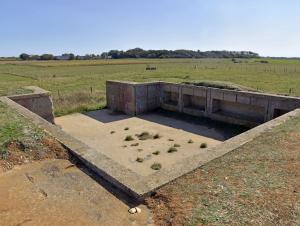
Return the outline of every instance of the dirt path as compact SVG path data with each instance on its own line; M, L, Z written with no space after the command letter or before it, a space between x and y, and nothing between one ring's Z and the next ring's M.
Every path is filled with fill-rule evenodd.
M13 170L3 173L0 172L0 225L81 225L149 225L151 222L150 213L145 206L141 206L143 213L136 215L130 215L128 212L129 206L134 204L128 202L124 196L122 201L122 195L115 196L105 188L111 189L106 182L102 181L97 182L67 160L48 160L20 166L16 166Z

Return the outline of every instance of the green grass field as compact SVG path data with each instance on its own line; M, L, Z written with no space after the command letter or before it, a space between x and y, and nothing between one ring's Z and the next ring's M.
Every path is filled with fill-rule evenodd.
M83 61L50 61L46 62L40 61L35 62L11 61L0 61L0 95L5 95L13 93L20 88L29 85L35 85L45 89L51 91L53 95L56 115L67 114L73 112L96 109L105 105L105 80L150 81L159 80L175 82L198 81L204 81L202 80L229 82L248 87L254 89L272 93L288 95L300 96L300 60L281 60L267 59L270 63L260 63L259 59L239 60L241 63L235 63L230 59L124 59L122 60L105 60ZM156 65L157 71L145 71L147 65Z

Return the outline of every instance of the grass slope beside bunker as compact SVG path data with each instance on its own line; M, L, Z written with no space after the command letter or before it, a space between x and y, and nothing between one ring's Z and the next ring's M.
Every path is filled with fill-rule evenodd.
M220 158L214 160L192 173L186 175L174 181L168 185L158 190L156 195L147 200L148 206L153 210L156 223L160 225L261 225L298 225L300 220L300 211L299 207L300 199L300 117L298 116L277 127L271 131L267 132L250 142Z
M216 81L227 82L237 84L257 90L274 93L300 96L300 60L277 60L265 59L270 63L261 63L259 59L240 59L234 62L230 59L122 59L118 60L98 60L76 61L51 61L47 62L39 61L22 61L0 62L0 95L6 95L21 87L32 85L38 86L52 92L55 108L55 113L57 116L77 112L89 110L98 109L105 105L105 80L119 80L136 81L138 82L160 80L174 82L205 81ZM155 65L158 70L148 71L146 70L147 65Z
M24 118L11 109L6 105L0 102L0 172L5 171L11 169L16 165L20 165L28 163L39 160L56 158L63 159L68 159L69 157L68 152L57 142Z

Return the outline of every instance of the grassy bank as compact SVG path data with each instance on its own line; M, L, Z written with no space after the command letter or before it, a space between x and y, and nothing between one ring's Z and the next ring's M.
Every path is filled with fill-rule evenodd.
M12 169L16 165L20 165L29 163L33 161L41 160L46 159L61 158L66 159L68 158L68 152L57 142L47 135L41 130L24 118L8 107L4 104L0 102L0 172Z
M218 159L212 161L194 172L176 180L170 184L158 190L157 194L148 201L148 205L153 209L156 222L160 225L169 225L169 221L176 225L293 225L298 225L300 218L300 212L299 208L300 198L299 194L300 182L300 117L298 116L277 127L273 130L264 134L250 142Z
M126 59L122 60L72 61L53 61L45 62L39 61L35 62L11 61L0 62L0 95L6 95L21 87L29 85L35 85L50 91L53 93L54 102L57 116L58 115L85 110L97 109L105 104L105 81L111 79L137 81L146 81L161 80L175 82L185 82L199 80L228 82L241 85L256 90L280 94L300 96L300 60L268 60L269 63L261 63L259 59L243 60L238 60L234 62L230 59L131 59ZM155 65L158 70L150 71L146 70L147 65Z

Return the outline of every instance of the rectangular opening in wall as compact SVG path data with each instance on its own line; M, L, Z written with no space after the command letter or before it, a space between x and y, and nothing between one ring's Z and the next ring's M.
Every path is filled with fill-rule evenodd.
M170 105L177 106L178 104L179 97L179 93L175 92L164 91L164 103Z
M277 108L274 109L273 118L281 117L279 116L281 116L289 112L288 110L280 109L275 109Z
M185 109L188 109L201 111L205 111L206 102L206 98L204 97L190 95L184 94L183 97L183 105Z
M260 106L239 103L226 101L215 99L213 101L213 112L214 114L218 114L223 116L227 116L233 119L241 120L246 121L257 123L263 123L264 121L265 108Z

